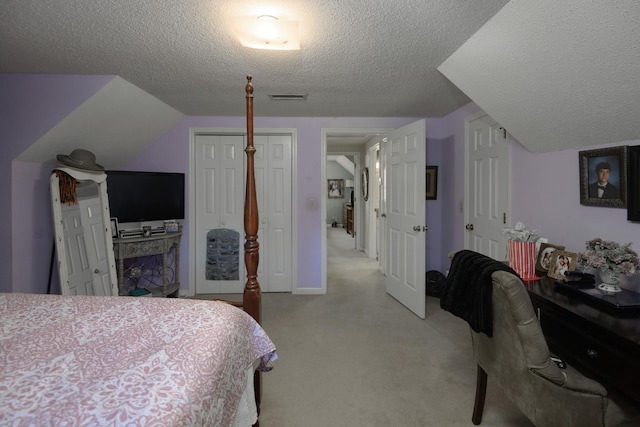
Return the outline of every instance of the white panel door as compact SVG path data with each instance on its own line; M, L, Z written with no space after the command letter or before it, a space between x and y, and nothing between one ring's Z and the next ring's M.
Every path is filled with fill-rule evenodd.
M465 224L465 247L498 260L507 260L507 237L501 234L501 230L506 226L509 214L509 176L508 139L505 131L498 123L485 113L479 113L465 120L466 146L465 154L466 160L466 180L465 191L466 195Z
M243 293L246 273L244 263L243 247L244 239L244 150L244 135L196 135L194 148L195 158L195 200L194 200L196 219L194 226L196 239L195 248L196 263L195 268L196 294L221 293ZM238 259L238 280L208 280L206 275L207 267L207 234L214 229L230 229L239 232Z
M80 210L77 205L68 206L64 204L61 205L62 219L62 228L64 231L63 239L66 256L68 284L68 290L70 295L93 295L93 275L88 261Z
M386 154L387 175L386 179L387 253L389 257L386 286L387 292L403 304L421 318L425 317L426 296L425 291L425 210L426 120L420 120L389 133Z
M107 249L107 245L102 213L103 209L101 201L97 194L97 186L93 184L96 188L96 197L78 197L78 204L70 206L65 204L61 205L63 237L66 255L69 295L92 295L105 296L112 295L112 288Z
M259 228L260 260L258 268L258 280L263 292L292 292L292 221L291 212L292 202L291 159L292 139L291 135L255 135L254 140L256 151L254 158L255 162L256 190L257 194L259 214Z
M109 262L107 250L112 250L112 245L108 248L106 240L106 234L103 217L103 209L100 197L95 196L87 199L79 199L81 217L85 232L85 242L87 246L87 256L93 277L93 295L101 295L99 296L111 295L111 284L109 268Z

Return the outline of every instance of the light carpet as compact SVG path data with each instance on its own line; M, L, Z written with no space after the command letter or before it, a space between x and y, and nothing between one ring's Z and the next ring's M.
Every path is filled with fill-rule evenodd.
M470 426L475 393L476 365L473 361L469 329L465 322L440 309L438 298L427 297L427 319L420 319L385 292L385 276L379 272L376 261L353 249L354 240L342 229L328 227L328 273L327 294L318 296L263 293L263 327L276 345L279 358L273 371L263 375L263 395L260 427L397 426ZM489 379L482 426L528 427L532 425ZM298 271L299 280L304 278L304 271Z

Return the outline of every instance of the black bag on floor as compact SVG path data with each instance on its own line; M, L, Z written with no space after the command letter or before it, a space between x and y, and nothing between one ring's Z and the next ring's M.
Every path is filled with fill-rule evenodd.
M426 273L426 296L441 297L443 291L446 283L446 279L444 275L440 272L436 270L431 270Z

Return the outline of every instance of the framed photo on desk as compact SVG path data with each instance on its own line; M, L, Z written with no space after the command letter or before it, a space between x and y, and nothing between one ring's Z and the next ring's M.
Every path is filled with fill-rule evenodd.
M563 251L565 248L565 246L557 245L546 243L541 243L535 267L537 274L546 274L551 264L552 256L554 252L558 250Z
M557 250L551 254L551 259L547 273L547 276L553 278L561 280L565 278L564 273L567 271L571 271L575 270L577 259L577 254L575 253Z

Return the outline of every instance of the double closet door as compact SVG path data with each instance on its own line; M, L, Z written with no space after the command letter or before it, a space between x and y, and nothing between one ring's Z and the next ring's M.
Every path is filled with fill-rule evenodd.
M191 249L195 255L195 274L196 294L219 293L242 293L246 280L244 260L244 206L246 171L246 156L244 152L247 137L243 134L202 134L195 134L194 155L194 183L195 231L195 246ZM292 190L292 135L254 135L256 188L259 212L259 222L258 241L260 245L258 278L262 292L290 292L292 288ZM221 279L206 274L212 262L210 249L212 229L238 233L237 257L231 256L231 262L237 262L237 276Z

